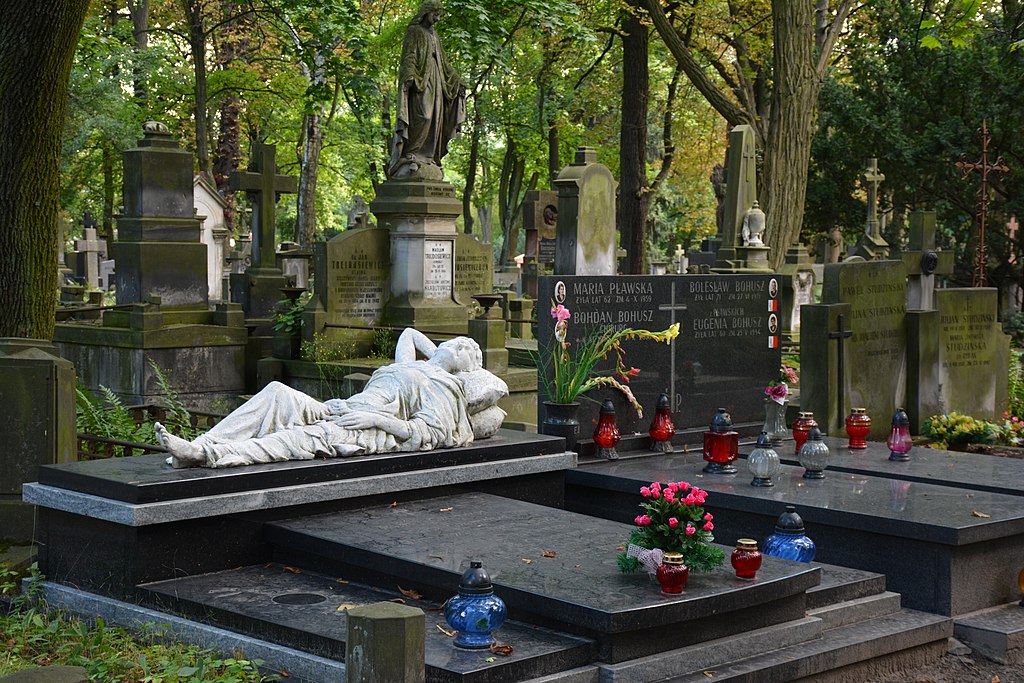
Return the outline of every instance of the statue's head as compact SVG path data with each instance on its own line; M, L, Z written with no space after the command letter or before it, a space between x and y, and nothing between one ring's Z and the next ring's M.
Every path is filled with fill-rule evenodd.
M477 370L482 367L482 352L476 341L467 337L457 337L439 344L431 360L451 373Z
M443 10L442 0L424 0L421 5L419 10L411 23L416 24L421 24L428 15L432 15L435 20L442 14Z

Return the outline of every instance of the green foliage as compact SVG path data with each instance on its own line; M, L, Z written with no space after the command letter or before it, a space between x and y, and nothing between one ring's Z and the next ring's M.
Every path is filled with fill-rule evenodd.
M703 506L708 493L686 482L675 482L663 485L659 482L652 482L649 486L641 487L640 492L644 499L640 506L644 513L634 520L637 525L631 532L628 543L647 549L658 549L682 553L686 564L691 570L701 572L712 571L724 563L724 553L713 545L713 516L705 511ZM617 563L621 571L632 571L639 568L639 563L624 554L619 554Z
M1013 346L1020 347L1024 346L1024 312L1018 312L1011 315L1006 316L1002 328L1004 333L1010 336Z
M357 348L357 340L352 334L344 330L340 330L338 334L328 335L324 333L315 333L312 340L303 341L300 348L300 354L303 360L324 363L347 360L355 356Z
M152 422L145 420L137 422L135 417L124 404L122 399L106 386L100 386L97 396L79 384L76 388L76 432L94 436L135 443L155 443L155 435ZM162 393L160 402L165 409L164 424L173 432L191 441L206 430L192 427L190 414L166 374L151 358L149 362ZM121 450L115 450L115 455L125 455Z
M312 294L307 291L294 301L286 299L277 302L277 309L274 315L274 329L288 336L295 336L301 332L302 324L302 315Z
M57 664L85 667L91 681L106 683L257 683L280 680L277 676L263 676L259 671L260 661L244 659L240 656L224 658L214 652L191 645L164 643L164 627L147 626L145 634L135 637L125 629L108 626L100 617L91 623L57 612L48 612L44 603L25 600L16 602L14 609L8 614L0 616L0 642L5 643L0 655L0 676L36 666Z
M396 344L389 329L383 328L378 328L374 330L369 353L370 358L386 360L393 360L395 355L395 348Z
M992 423L961 414L954 411L948 414L929 417L922 426L922 434L937 442L935 446L939 448L959 448L971 443L984 444L990 444L995 442L998 434L998 426Z
M1009 418L1016 417L1024 420L1024 363L1021 352L1011 352L1010 357L1008 379L1008 408L1005 417Z

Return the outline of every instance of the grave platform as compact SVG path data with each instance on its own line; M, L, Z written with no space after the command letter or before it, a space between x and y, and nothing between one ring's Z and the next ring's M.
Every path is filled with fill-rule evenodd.
M738 537L767 538L787 503L796 506L818 548L817 560L879 573L887 576L889 589L901 593L904 606L945 615L959 615L1008 602L1017 597L1016 579L1024 552L1024 500L1020 496L850 472L827 470L825 480L802 479L803 468L784 465L772 488L750 487L751 476L741 460L738 475L704 475L700 454L626 457L617 461L591 462L567 474L566 506L569 510L625 522L634 519L640 502L639 487L654 481L688 481L710 491L707 507L716 515L716 536L720 542L734 542Z
M263 521L398 501L451 490L499 491L503 494L556 506L562 503L565 470L575 464L576 454L564 451L564 440L501 429L496 436L464 448L339 459L296 461L222 470L200 469L174 470L158 455L74 463L40 469L40 482L24 485L24 500L40 507L36 539L40 541L39 567L47 577L119 598L132 598L136 584L266 561L266 547L261 537Z

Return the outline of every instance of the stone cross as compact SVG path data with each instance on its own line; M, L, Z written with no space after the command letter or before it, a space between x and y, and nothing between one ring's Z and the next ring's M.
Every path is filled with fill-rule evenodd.
M837 352L837 384L838 388L837 397L837 410L840 420L845 418L844 398L846 389L844 379L844 340L851 337L854 332L844 326L844 314L837 314L837 330L828 333L829 339L835 339L838 345ZM830 424L830 420L826 420L824 424Z
M878 204L878 185L885 180L885 175L879 171L876 158L871 158L867 168L861 178L866 186L868 195L867 203L868 207L866 229L866 236L873 238L880 238L879 225L877 212Z
M296 193L298 184L294 177L276 174L276 146L259 143L253 145L251 160L248 171L234 171L230 177L230 188L235 191L245 190L253 203L253 265L258 268L274 267L276 263L275 247L276 205L277 200L282 193Z
M682 402L682 397L677 395L675 387L676 373L676 345L672 342L670 353L670 384L669 388L672 404L672 413L678 411ZM676 282L672 281L670 301L668 304L661 304L658 306L659 310L668 310L671 314L671 318L670 325L676 323L676 311L683 311L687 309L686 304L677 302L676 297Z
M902 253L908 276L907 303L907 310L933 310L935 306L934 295L936 274L945 275L951 274L953 270L952 252L944 252L937 250L935 245L936 223L936 215L934 211L915 211L910 216L908 248Z
M86 211L83 215L83 217L79 224L86 230L91 229L95 230L99 226L95 219L90 212Z
M87 286L92 289L99 287L100 273L100 255L106 252L106 242L97 238L96 222L87 211L80 224L85 227L83 238L75 241L78 261L78 274L83 277Z

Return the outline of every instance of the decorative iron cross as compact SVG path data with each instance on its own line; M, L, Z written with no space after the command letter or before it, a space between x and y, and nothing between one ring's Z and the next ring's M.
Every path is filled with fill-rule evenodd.
M837 377L838 387L837 398L838 414L842 420L845 414L844 403L845 384L844 383L844 340L852 336L853 330L844 328L844 314L837 314L837 330L828 334L829 339L833 339L837 340Z
M98 227L98 223L90 212L86 211L83 215L83 217L79 224L85 229L94 229Z
M252 218L253 224L253 265L258 268L273 267L275 262L276 201L280 193L296 193L297 183L295 177L276 174L276 146L258 143L253 145L252 160L247 171L234 171L230 177L230 188L235 191L242 190L247 192L253 204Z
M956 162L956 167L964 171L965 178L971 171L980 170L981 178L977 206L978 210L979 234L975 260L973 287L984 287L986 283L987 249L986 240L986 221L988 202L988 172L1006 173L1009 169L999 156L994 163L988 163L988 144L991 140L991 136L987 129L987 120L983 119L982 127L978 132L982 149L980 162L966 162L966 155L962 155L960 161Z

